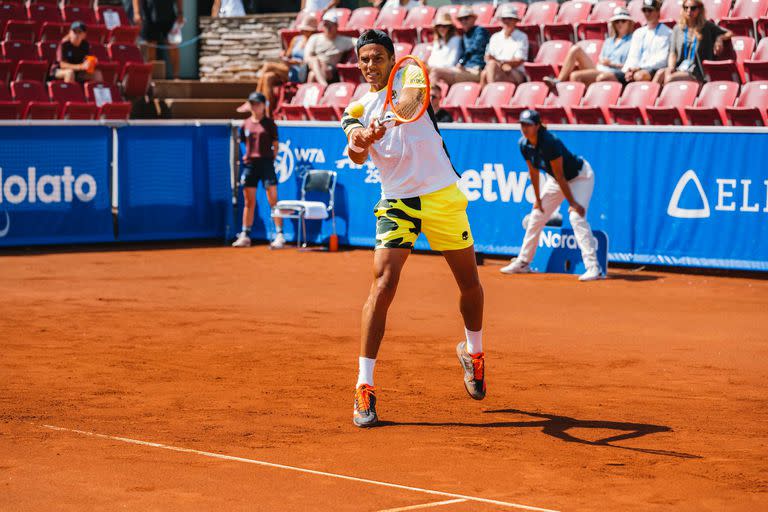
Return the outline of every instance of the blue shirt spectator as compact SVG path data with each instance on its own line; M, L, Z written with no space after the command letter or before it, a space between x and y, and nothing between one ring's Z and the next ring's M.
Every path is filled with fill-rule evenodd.
M469 68L477 68L482 69L486 66L484 57L490 36L487 30L478 26L473 26L470 30L464 33L463 38L464 51L458 61L459 65Z
M485 66L485 53L490 37L488 31L481 27L475 26L476 16L471 7L463 5L457 13L456 18L461 25L464 34L462 38L463 50L456 66L449 67L433 68L430 73L430 80L434 83L443 82L450 86L455 83L467 81L480 82L482 72Z

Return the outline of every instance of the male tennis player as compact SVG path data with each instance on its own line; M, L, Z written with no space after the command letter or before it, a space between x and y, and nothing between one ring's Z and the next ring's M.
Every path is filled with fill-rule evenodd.
M483 292L478 276L472 236L466 212L468 201L456 184L459 177L453 167L436 124L432 108L415 122L387 127L376 124L385 102L387 81L395 63L393 41L381 30L368 30L361 35L356 44L360 70L371 89L359 101L364 107L364 114L358 118L351 117L347 109L342 118L342 126L348 138L348 153L352 161L361 165L370 156L381 174L382 198L375 207L376 225L376 249L374 253L374 280L363 309L359 372L355 395L353 421L357 427L371 427L378 423L373 373L378 352L384 333L388 309L394 298L401 271L420 233L425 234L433 250L441 251L452 271L460 290L460 310L464 320L466 339L458 344L457 353L464 372L464 386L472 398L482 400L486 393L482 340ZM424 75L418 66L409 66L398 71L394 83L394 96L401 106L405 99L418 93L428 94Z

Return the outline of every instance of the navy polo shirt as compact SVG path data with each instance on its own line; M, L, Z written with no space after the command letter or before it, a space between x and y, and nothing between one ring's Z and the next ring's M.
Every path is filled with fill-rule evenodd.
M560 139L545 128L540 128L536 146L532 145L524 136L520 138L519 143L520 150L524 159L530 162L536 168L545 172L554 177L552 169L551 162L559 157L563 157L563 170L566 180L570 180L577 177L583 165L583 159L574 155L568 150Z

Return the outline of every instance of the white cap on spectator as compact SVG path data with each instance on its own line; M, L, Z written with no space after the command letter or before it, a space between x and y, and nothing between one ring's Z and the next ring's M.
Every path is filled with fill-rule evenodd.
M472 16L476 17L476 15L470 6L462 5L459 9L456 15L456 18L462 18Z
M500 19L509 18L519 20L521 19L519 15L516 7L511 3L507 3L502 5L499 10L499 14L497 17Z
M627 20L632 21L633 19L630 14L626 8L618 7L614 11L613 16L609 20L609 22L613 22L621 20Z
M339 20L338 19L338 15L333 11L328 11L323 15L322 20L324 22L328 22L333 23L338 25Z

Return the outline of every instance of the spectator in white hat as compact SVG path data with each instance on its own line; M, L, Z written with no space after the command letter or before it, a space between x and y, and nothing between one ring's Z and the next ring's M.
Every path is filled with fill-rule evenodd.
M513 4L503 4L500 9L499 17L504 28L491 36L485 56L486 65L481 74L480 85L483 86L488 83L495 82L511 82L519 84L527 80L524 71L523 62L528 58L529 44L527 36L516 28L520 18L516 8Z
M578 81L588 85L594 82L614 79L624 81L624 74L623 67L628 55L634 29L634 22L628 10L618 6L609 21L608 29L609 33L603 45L597 65L596 66L588 54L579 46L575 45L571 47L557 77L546 77L544 80L552 91L556 91L556 84L563 80Z
M469 6L462 6L457 13L456 18L459 22L463 30L463 51L456 66L449 68L439 68L431 70L430 77L432 82L442 81L450 85L459 82L469 81L480 82L480 75L485 65L484 58L489 39L488 31L481 27L475 25L477 16Z
M315 81L325 86L335 77L335 67L340 61L344 54L354 48L354 40L349 37L338 35L338 16L332 11L323 15L321 24L322 32L312 35L307 42L304 53L305 61L309 69L308 82Z
M657 71L666 67L670 48L670 38L672 31L668 26L660 22L660 12L661 2L657 0L643 0L642 12L647 21L646 25L634 31L627 59L622 69L624 73L624 78L612 75L601 75L601 80L610 80L625 83L636 81L649 81L653 78Z

